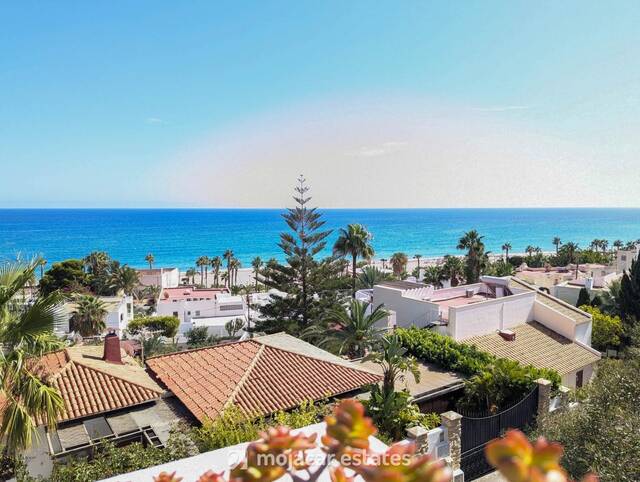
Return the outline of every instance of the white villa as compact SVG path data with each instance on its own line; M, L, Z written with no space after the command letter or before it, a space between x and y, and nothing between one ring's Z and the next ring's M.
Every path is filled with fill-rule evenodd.
M392 313L387 323L400 327L416 327L430 329L451 337L457 341L474 345L497 356L514 359L524 364L529 364L542 368L554 368L561 374L563 385L571 387L580 386L591 378L594 363L600 358L600 353L591 347L592 320L590 315L516 278L483 276L479 283L437 290L430 286L403 281L399 282L385 282L375 286L372 295L373 305L384 304Z
M97 298L104 303L107 314L105 319L106 331L114 330L119 336L126 329L130 321L134 318L133 299L131 296L124 295L120 296L101 296ZM68 315L66 324L58 329L56 333L63 335L69 333L69 323L70 319L77 307L76 303L72 302L67 302L63 308Z
M157 286L161 288L171 288L179 286L180 280L180 272L178 268L156 268L152 269L137 269L140 285L145 286Z
M175 316L180 320L179 335L183 336L194 327L207 326L210 335L222 336L226 335L225 323L240 317L246 322L246 305L242 296L231 295L226 288L215 288L199 289L188 286L183 287L166 288L161 291L156 310L157 315Z

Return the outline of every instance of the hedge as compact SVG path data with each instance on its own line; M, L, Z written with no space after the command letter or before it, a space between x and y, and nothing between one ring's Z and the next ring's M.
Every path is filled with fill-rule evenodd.
M162 336L169 338L173 338L177 333L180 322L178 318L171 316L146 316L135 318L128 324L127 330L132 334L138 334L144 327L152 331L160 331Z
M408 329L398 328L396 332L408 353L421 360L435 364L445 369L455 371L470 376L477 375L488 370L500 358L480 350L474 346L460 343L448 336L431 331L413 327ZM561 385L561 378L556 370L536 368L530 364L524 367L530 374L533 380L540 378L545 378L552 382L554 391Z

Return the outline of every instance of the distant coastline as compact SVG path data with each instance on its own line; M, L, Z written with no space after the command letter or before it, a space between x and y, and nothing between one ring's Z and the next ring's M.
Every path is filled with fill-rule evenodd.
M50 263L64 259L82 256L93 250L105 250L114 258L135 267L146 267L144 257L149 252L153 252L158 266L176 266L183 270L193 266L196 258L202 255L215 256L230 248L246 268L254 256L281 258L281 253L277 245L280 232L287 230L281 215L285 209L43 209L20 209L0 209L0 259L12 258L18 253L28 256L41 253ZM499 255L502 243L510 242L514 253L524 251L527 245L538 246L545 251L553 251L552 238L557 235L564 241L574 241L585 247L595 238L629 241L640 238L640 208L521 208L515 209L487 208L441 208L435 209L322 209L327 228L335 229L354 222L364 224L373 234L376 259L389 258L395 251L402 251L411 257L418 253L426 259L461 253L455 249L459 237L465 230L476 229L484 236L487 249ZM329 238L328 254L334 236Z

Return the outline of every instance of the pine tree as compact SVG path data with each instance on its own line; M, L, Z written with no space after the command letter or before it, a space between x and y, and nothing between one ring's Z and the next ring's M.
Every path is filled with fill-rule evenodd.
M308 195L309 188L303 176L299 176L293 197L297 206L288 210L283 216L290 231L281 233L279 245L285 256L286 264L268 262L262 273L265 286L286 293L286 295L273 294L270 303L260 308L263 319L257 322L254 331L271 333L283 331L296 335L309 326L320 321L325 313L336 305L342 297L343 290L348 287L348 280L342 276L336 258L331 256L321 260L315 258L326 246L326 239L332 231L322 229L325 223L316 208L311 208L307 206L311 199Z
M624 273L621 281L620 300L620 314L623 321L631 325L640 320L640 261L636 260L632 262L630 270Z

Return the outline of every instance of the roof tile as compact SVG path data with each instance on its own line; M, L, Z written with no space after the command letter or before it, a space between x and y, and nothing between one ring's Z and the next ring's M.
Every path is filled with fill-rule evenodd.
M367 384L380 381L380 376L371 372L261 343L258 339L249 340L160 356L147 359L148 366L156 375L182 402L199 420L217 417L229 403L235 403L247 413L265 415L294 407L306 400L315 400L354 391ZM189 373L189 367L198 367L197 376Z

